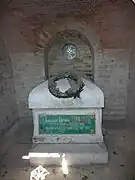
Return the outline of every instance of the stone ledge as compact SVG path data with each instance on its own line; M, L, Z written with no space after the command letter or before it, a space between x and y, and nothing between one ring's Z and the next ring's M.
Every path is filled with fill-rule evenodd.
M101 144L42 144L34 145L33 149L29 152L32 153L57 153L61 156L57 158L47 157L30 157L30 163L32 166L45 165L56 165L61 166L61 157L63 153L64 153L67 160L69 166L88 165L93 164L107 164L108 162L108 152L106 147L104 143L99 143Z

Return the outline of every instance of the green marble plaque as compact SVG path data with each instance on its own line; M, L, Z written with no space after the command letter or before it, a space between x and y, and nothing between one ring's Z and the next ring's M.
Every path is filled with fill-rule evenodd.
M94 134L95 132L95 116L91 115L51 115L39 114L39 134Z

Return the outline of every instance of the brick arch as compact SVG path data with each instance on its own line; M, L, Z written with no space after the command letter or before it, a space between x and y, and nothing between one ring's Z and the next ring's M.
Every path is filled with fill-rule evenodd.
M57 22L51 25L43 26L40 34L39 35L39 36L36 49L36 53L39 52L40 52L44 53L45 71L45 78L47 79L49 74L48 70L49 64L48 54L49 54L51 47L52 49L53 44L56 44L61 35L65 35L65 37L68 33L71 37L72 36L79 38L89 49L92 54L92 62L91 67L92 71L93 72L87 73L90 74L91 73L92 77L91 79L94 79L94 71L95 67L94 66L95 62L95 58L101 49L100 44L100 42L95 34L91 29L91 27L86 27L86 24L81 22L76 22L78 21L71 19L72 20L67 19L69 20L65 20L65 22Z
M87 46L88 46L89 49L92 55L92 76L94 72L93 71L94 67L93 69L94 63L94 52L92 47L90 43L86 37L78 31L76 30L64 30L62 31L61 31L57 33L56 34L53 38L51 38L45 46L44 49L44 55L45 71L45 76L47 80L49 75L49 70L48 59L49 61L48 56L48 54L50 50L53 45L54 44L58 42L56 41L60 41L61 38L61 42L62 41L66 39L63 38L64 35L64 37L69 35L70 38L70 36L77 37ZM61 35L62 36L62 40L61 37Z

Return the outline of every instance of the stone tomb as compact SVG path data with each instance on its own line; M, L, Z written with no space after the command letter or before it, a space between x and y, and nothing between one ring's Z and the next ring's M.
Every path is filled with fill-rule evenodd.
M67 160L68 165L87 165L95 163L103 164L108 162L108 152L105 145L103 140L102 129L102 109L104 106L104 95L100 88L95 85L94 83L83 78L81 78L85 85L82 92L80 94L80 98L69 98L65 99L56 97L49 92L48 87L48 81L43 82L32 90L29 95L28 101L29 107L32 111L33 115L33 122L34 126L33 137L33 147L29 153L30 161L31 165L61 165L61 158L64 153ZM62 79L57 82L57 87L63 92L70 88L70 82L66 79Z

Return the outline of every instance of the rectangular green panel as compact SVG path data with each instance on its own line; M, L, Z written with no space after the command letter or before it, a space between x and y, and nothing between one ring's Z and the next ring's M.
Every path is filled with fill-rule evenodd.
M39 114L39 134L94 134L95 132L95 116L91 115L51 115Z

